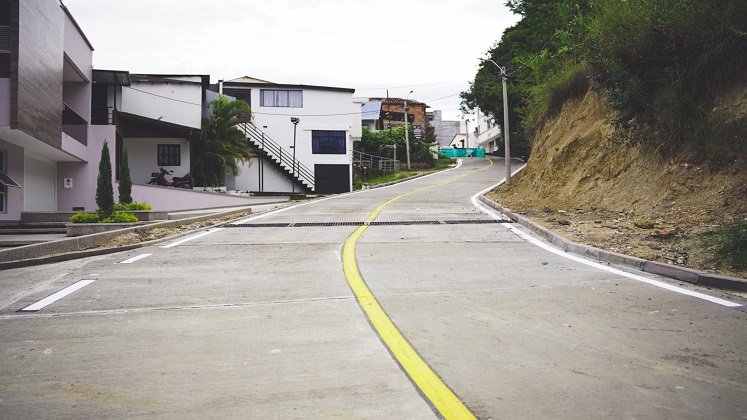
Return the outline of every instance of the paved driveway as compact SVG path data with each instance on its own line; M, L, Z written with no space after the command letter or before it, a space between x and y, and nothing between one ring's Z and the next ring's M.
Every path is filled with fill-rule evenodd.
M472 158L459 168L396 186L322 200L241 221L242 227L218 229L191 239L106 256L0 272L0 412L7 418L41 417L256 418L437 418L441 405L426 388L438 381L472 414L482 418L741 418L747 415L747 313L723 303L742 304L738 297L666 281L659 287L542 249L518 235L523 232L475 209L470 198L500 180L503 166ZM371 298L402 334L394 346L409 346L436 376L421 383L408 369L417 361L397 359L399 352L369 317ZM364 296L350 288L351 274L344 271L343 244L353 251L355 266L373 296ZM16 312L80 280L95 280L35 312ZM356 229L364 229L355 243L345 242ZM387 223L358 226L366 220Z

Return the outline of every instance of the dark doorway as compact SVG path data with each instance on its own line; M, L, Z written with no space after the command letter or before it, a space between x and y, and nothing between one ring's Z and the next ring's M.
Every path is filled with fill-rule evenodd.
M315 188L315 192L319 193L328 194L341 193L350 191L350 166L343 164L314 164Z

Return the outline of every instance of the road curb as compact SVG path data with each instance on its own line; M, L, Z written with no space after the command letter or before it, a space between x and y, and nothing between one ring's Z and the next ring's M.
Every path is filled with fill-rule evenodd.
M703 286L743 291L747 291L747 280L734 277L720 275L643 259L613 252L571 241L552 231L526 218L515 213L486 197L481 195L480 200L487 205L505 215L513 221L529 229L544 239L567 252L597 260L604 263L628 266L637 270Z
M111 231L18 247L0 251L0 270L65 261L69 260L113 253L135 249L151 245L222 225L237 219L245 219L247 211L251 214L251 208L245 208L182 219L165 221L146 225L142 225ZM229 217L235 214L242 214L241 216L218 224L149 241L115 247L90 249L105 243L114 237L124 233L133 232L142 232L156 228L163 227L170 228L220 217Z

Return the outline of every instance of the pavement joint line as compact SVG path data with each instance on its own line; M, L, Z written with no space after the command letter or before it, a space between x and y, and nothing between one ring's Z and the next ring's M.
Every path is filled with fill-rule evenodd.
M359 239L385 207L394 202L408 196L442 186L482 171L493 165L493 161L488 159L489 164L483 168L450 178L440 183L407 192L389 199L377 207L362 226L358 227L344 242L342 254L343 271L350 287L368 320L394 358L420 392L434 409L445 419L472 419L477 418L420 356L403 335L381 306L361 275L356 259L356 246Z
M251 216L247 218L232 222L229 224L244 224L248 222L283 212L300 207L338 198L347 197L351 195L367 193L374 191L378 191L399 186L451 171L460 168L463 160L459 159L456 166L452 167L415 178L376 188L377 189L361 190L325 197L302 203L294 204L278 209L272 210L264 213Z
M148 257L152 255L153 254L141 254L137 255L122 261L117 264L130 264L140 260Z
M78 281L75 283L50 295L45 298L23 308L18 311L21 312L34 312L40 310L49 305L61 299L86 286L96 281L92 279L84 279Z
M672 285L662 281L649 278L636 274L631 273L593 261L578 255L575 255L536 238L522 231L511 224L503 224L504 227L521 238L534 245L547 251L565 258L608 272L640 282L668 290L677 293L693 297L723 306L741 310L745 305L716 297L703 293ZM479 202L479 198L489 191L504 183L505 179L496 184L474 195L471 200L475 207L487 214L494 214L495 210ZM511 174L513 175L521 170L527 165L524 165Z

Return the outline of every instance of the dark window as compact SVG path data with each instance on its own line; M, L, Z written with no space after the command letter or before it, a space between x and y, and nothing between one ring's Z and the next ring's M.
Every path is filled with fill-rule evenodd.
M0 52L0 78L10 78L10 70L11 66L10 59L10 53L4 53Z
M232 96L238 100L242 100L251 106L251 90L249 89L232 88L224 87L223 92L227 95Z
M326 131L314 130L312 133L312 154L346 154L346 131Z
M176 144L159 144L157 150L157 166L181 166L181 160L180 145Z
M6 206L7 188L3 182L0 182L0 213L6 213ZM4 175L7 171L6 162L6 153L4 150L0 150L0 175Z
M0 25L10 26L11 22L11 11L10 2L6 1L0 1Z

